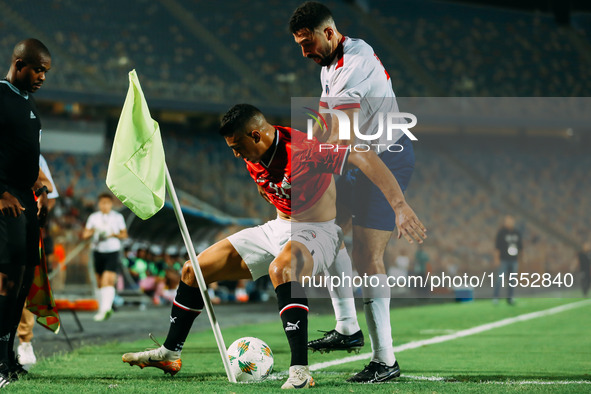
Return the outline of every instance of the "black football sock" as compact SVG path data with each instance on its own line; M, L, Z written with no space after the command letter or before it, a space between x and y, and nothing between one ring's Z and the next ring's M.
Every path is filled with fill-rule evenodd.
M204 306L204 301L198 288L192 287L181 281L172 307L170 318L170 328L166 339L164 343L164 347L169 350L177 351L181 351L195 319L201 312Z
M7 346L8 346L7 351L7 357L9 364L9 365L13 366L17 360L16 354L14 350L14 345L18 327L18 325L13 328L13 329L10 333L10 334Z
M291 366L296 365L308 365L308 351L307 347L308 335L308 301L303 288L299 282L287 282L276 287L276 291L280 316L283 323L285 333L288 340L291 352Z
M8 297L4 296L0 296L0 363L8 361L8 345L10 336L9 321L7 317L7 313L9 312L8 303Z

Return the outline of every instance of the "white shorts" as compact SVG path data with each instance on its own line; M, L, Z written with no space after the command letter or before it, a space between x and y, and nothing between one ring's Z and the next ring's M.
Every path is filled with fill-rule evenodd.
M342 231L339 226L335 224L334 220L326 222L293 222L278 218L259 226L245 229L232 235L227 238L240 255L247 265L254 280L268 274L270 264L280 252L289 240L300 242L306 247L313 257L314 262L313 275L322 272L331 265L334 261L342 240Z

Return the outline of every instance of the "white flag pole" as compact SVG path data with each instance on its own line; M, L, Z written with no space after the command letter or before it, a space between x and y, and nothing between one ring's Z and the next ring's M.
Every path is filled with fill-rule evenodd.
M199 266L193 244L183 215L181 209L167 166L165 164L166 178L166 185L181 232L185 245L189 254L190 259L199 287L200 292L203 298L205 306L224 366L228 379L231 383L237 383L230 367L230 362L227 353L222 334L217 320L214 313L212 304L208 293L206 284Z

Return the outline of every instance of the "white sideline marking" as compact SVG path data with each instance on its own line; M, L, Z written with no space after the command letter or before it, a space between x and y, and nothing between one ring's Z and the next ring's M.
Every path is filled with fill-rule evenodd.
M424 329L419 331L419 334L451 334L456 332L459 330L451 329Z
M464 337L473 335L515 323L555 314L591 304L591 299L563 305L544 310L524 314L477 326L450 334L438 336L423 340L414 341L394 347L394 352L396 353L428 345L440 343ZM371 357L372 353L367 353L361 354L330 361L313 364L308 368L312 371L315 371L333 366L367 359Z
M492 381L488 381L470 382L467 383L489 384L510 385L525 385L529 384L534 385L557 385L580 384L591 384L591 381L582 380L572 381L568 381L532 380L518 380L496 381ZM402 374L401 377L417 380L424 381L446 381L450 379L449 383L465 383L467 382L454 381L452 376L451 378L432 376L418 376L408 375Z

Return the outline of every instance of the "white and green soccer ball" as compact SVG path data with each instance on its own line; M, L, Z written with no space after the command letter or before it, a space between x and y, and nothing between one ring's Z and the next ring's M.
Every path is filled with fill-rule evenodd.
M237 340L230 345L227 351L231 367L237 382L256 382L261 381L268 377L273 369L274 359L273 354L270 348L265 342L258 338L252 337L244 337Z

